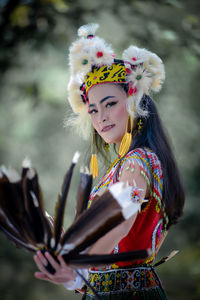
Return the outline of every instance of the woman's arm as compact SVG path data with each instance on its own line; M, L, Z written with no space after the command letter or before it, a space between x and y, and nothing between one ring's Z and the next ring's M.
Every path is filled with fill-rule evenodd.
M137 213L131 217L127 220L110 231L93 245L92 245L88 251L89 254L107 254L111 252L114 248L120 241L123 238L127 235L134 223L137 216ZM138 188L142 189L141 196L144 200L144 198L148 198L149 196L147 188L147 184L144 178L141 174L140 172L140 168L137 162L135 161L134 171L129 168L127 171L127 167L130 164L124 164L121 173L120 181L126 183L128 182L128 184Z

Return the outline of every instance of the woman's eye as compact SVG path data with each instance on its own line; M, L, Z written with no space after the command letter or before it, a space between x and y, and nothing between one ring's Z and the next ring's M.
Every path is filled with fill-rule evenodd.
M115 101L111 102L110 102L106 104L106 107L110 107L116 104L118 102L113 102Z
M95 109L93 109L87 112L90 114L94 114L98 111Z

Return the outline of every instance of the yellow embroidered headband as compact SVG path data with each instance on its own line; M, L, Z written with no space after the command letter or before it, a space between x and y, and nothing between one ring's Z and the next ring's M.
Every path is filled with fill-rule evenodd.
M131 46L122 53L122 60L116 60L113 49L101 38L94 35L99 25L95 24L89 24L80 27L78 31L79 39L72 44L69 53L70 75L70 80L68 86L68 96L69 102L75 114L67 123L73 125L77 128L79 133L82 131L84 137L89 137L91 129L91 123L86 102L88 102L87 95L88 92L91 87L97 84L108 83L127 83L129 87L127 106L128 113L134 117L143 116L149 114L139 106L144 93L148 95L151 91L158 92L161 88L165 78L165 73L162 61L157 55L145 49L141 49L135 46ZM133 105L135 108L135 112L133 112Z
M104 66L98 67L94 66L91 72L87 73L85 77L85 81L86 93L88 93L89 89L93 86L100 83L106 83L104 82L115 83L126 82L126 70L123 62L115 62L110 66Z

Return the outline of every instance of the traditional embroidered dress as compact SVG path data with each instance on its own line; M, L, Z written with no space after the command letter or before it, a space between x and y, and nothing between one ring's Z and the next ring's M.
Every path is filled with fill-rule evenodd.
M97 269L93 268L90 270L89 281L98 294L103 299L167 299L157 275L151 264L154 260L161 243L164 239L166 234L166 228L168 221L162 202L163 180L161 165L157 155L148 149L137 148L131 151L119 161L111 167L101 179L99 183L92 191L90 196L89 207L92 203L93 199L97 193L120 180L121 173L125 169L134 172L135 162L139 165L141 174L146 180L150 195L148 202L144 203L134 223L127 236L123 238L115 248L114 253L151 248L152 252L152 256L147 260L140 260L132 262L121 262L102 269ZM87 289L86 299L94 299L95 297L91 289Z

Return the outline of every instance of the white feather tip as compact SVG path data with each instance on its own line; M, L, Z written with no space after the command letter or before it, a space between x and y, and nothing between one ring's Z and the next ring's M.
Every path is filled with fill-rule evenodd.
M7 168L3 165L1 165L0 170L2 174L2 175L6 175L8 178L8 172Z
M4 174L7 178L8 178L10 182L14 183L20 181L21 177L20 176L16 170L11 168L12 167L6 168L3 164L0 168L0 169L2 176L1 176L2 178Z
M39 207L39 202L34 192L32 191L30 191L31 197L32 197L33 203L35 207Z
M32 167L28 170L27 175L28 180L29 179L32 179L36 174L36 172Z
M173 250L169 255L166 260L166 261L170 259L176 255L179 251L180 250Z
M81 166L80 171L80 173L83 173L87 175L90 175L90 171L88 167L86 166Z
M76 164L77 163L80 156L80 152L76 151L78 152L75 152L74 157L73 155L72 163Z
M22 167L25 168L31 168L31 160L27 157L25 157L22 163Z
M55 239L52 237L50 241L50 245L52 249L53 248L55 247Z

